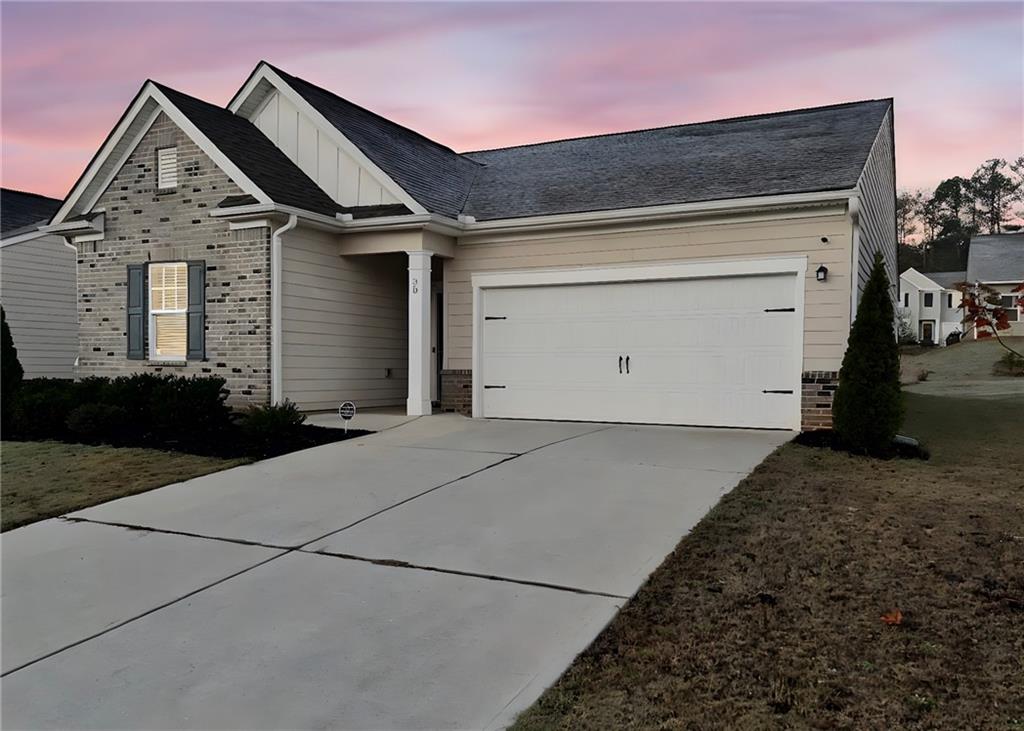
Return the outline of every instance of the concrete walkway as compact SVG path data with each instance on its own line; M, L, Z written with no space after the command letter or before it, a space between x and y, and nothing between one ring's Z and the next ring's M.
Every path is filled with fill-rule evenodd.
M479 729L504 727L554 680L710 507L790 433L540 422L476 421L450 415L413 420L386 431L191 480L3 534L3 725L7 728L195 728Z

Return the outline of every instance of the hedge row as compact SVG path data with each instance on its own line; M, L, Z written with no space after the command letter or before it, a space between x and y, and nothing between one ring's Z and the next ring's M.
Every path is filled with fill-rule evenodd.
M236 413L225 403L229 393L221 377L182 377L170 375L140 374L110 379L95 377L74 381L55 379L31 379L22 382L14 395L4 439L52 440L121 446L136 446L229 457L239 456L266 457L337 439L342 435L303 425L304 417L291 402L280 406L256 406Z

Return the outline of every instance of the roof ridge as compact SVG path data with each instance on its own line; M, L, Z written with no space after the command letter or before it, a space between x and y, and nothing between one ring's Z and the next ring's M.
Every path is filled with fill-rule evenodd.
M61 203L64 199L57 198L30 191L6 187L0 187L3 192L14 193L43 199L54 202Z
M460 153L448 146L431 138L416 130L395 121L366 107L352 101L330 90L312 82L287 72L266 61L261 61L288 81L293 80L300 82L343 102L371 116L417 137L458 157L463 158L475 165L483 165L477 161L466 158Z
M818 106L738 116L679 124L664 125L637 129L577 136L523 144L473 150L467 150L457 154L464 156L475 154L540 146L582 140L621 136L689 127L769 118L781 116L802 114L880 102L888 102L892 106L893 96L884 98L868 99Z

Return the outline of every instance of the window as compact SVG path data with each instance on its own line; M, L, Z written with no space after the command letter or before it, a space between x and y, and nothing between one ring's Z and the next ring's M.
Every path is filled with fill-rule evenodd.
M1019 321L1020 312L1017 306L1017 295L1001 295L1000 300L1000 305L1007 311L1008 321L1014 322Z
M188 312L188 265L184 262L151 264L149 268L149 340L151 360L164 360L185 361L187 354Z
M933 293L924 293L924 307L933 307Z
M178 179L177 160L177 151L176 147L167 147L157 150L157 184L158 190L171 190L176 188Z
M903 300L903 304L904 308L909 307L909 293L904 293Z
M953 294L949 293L947 293L947 308L952 309L953 309L954 305L953 302Z

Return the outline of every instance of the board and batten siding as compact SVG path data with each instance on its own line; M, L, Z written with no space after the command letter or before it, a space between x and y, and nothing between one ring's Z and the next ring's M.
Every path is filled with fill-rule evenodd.
M875 252L882 251L891 287L891 293L894 303L897 295L899 275L897 265L896 212L896 195L892 119L891 107L880 128L857 186L861 198L860 223L860 245L857 295L857 303L870 274Z
M838 371L845 350L850 321L851 251L852 226L844 207L841 213L808 217L698 224L662 224L650 227L526 237L516 240L489 241L484 237L460 240L457 256L444 264L444 286L447 329L445 369L470 369L472 365L472 273L539 268L586 267L723 258L752 258L775 255L808 255L805 295L804 371ZM817 282L814 271L823 263L829 270L827 282ZM822 244L821 237L828 237L828 244Z
M270 95L252 122L305 173L313 180L335 201L344 206L370 205L398 203L397 199L326 134L320 131L315 123L302 113L285 97L277 91Z
M404 405L407 394L408 366L407 255L391 254L339 257L338 237L301 227L283 236L282 351L284 396L306 411L336 409L342 401L352 400L360 407Z
M76 300L76 252L64 244L63 237L44 236L0 248L0 298L26 378L72 378L78 349L78 334Z

